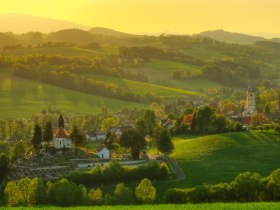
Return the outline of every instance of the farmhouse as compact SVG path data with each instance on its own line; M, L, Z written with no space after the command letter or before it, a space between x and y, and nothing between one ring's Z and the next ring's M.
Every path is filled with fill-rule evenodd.
M106 139L107 132L102 132L104 131L96 130L98 131L90 132L85 134L87 141L91 142L94 141L100 140L101 141Z
M103 159L109 159L110 157L110 152L108 148L104 145L101 145L101 146L97 148L96 153L96 155Z

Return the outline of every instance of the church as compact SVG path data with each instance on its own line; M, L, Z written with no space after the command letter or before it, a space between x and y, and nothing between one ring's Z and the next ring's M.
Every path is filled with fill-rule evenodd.
M256 108L255 97L256 93L255 95L255 89L254 89L252 81L250 79L247 91L247 96L246 105L244 111L242 113L241 117L250 117L256 113Z
M251 120L252 116L257 113L256 104L256 93L255 89L253 85L253 83L250 79L249 84L247 90L246 106L244 107L243 111L240 112L240 115L232 116L231 115L230 119L241 123L245 125L249 125Z
M58 124L58 128L55 132L53 136L53 144L56 149L71 149L72 147L72 143L69 137L70 135L65 131L64 126L64 119L62 115L60 115Z

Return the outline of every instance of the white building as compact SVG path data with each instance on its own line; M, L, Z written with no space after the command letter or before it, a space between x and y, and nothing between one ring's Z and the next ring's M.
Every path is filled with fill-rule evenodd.
M98 149L97 147L96 154L96 155L103 159L110 159L110 152L108 148L104 145L100 146Z
M87 133L85 134L87 141L91 142L94 141L101 141L106 139L107 132L99 131L95 131L97 132L93 132Z
M55 133L54 132L53 139L53 144L56 149L65 149L63 148L71 149L72 147L72 143L69 137L69 135L64 129L64 120L62 115L60 115L58 123L59 127Z
M57 149L61 149L65 148L70 149L72 148L72 143L70 139L69 138L69 134L63 129L65 128L60 127L55 133L53 137L54 137L53 140L54 147Z

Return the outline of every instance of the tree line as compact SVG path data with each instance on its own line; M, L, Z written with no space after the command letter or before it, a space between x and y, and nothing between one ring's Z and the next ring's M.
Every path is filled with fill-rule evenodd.
M112 83L104 82L106 81L101 81L94 79L90 79L87 77L72 73L68 71L51 71L43 69L40 69L34 66L31 69L31 66L17 66L14 72L15 76L21 77L32 80L43 82L68 89L96 95L101 96L124 100L135 102L144 103L148 103L152 102L158 99L151 93L147 93L143 95L136 94L128 91L123 88Z
M17 183L12 181L7 183L4 191L4 195L0 202L6 206L30 206L43 205L66 206L81 206L104 205L145 204L154 203L157 197L155 188L150 180L145 178L136 186L134 191L131 187L126 186L122 183L116 185L113 195L108 193L103 195L101 188L90 188L89 190L83 185L78 185L73 182L66 179L62 179L52 182L45 183L37 178L32 179L28 178L20 179Z
M164 200L165 203L202 203L225 202L263 202L280 201L280 169L277 169L268 176L264 177L257 173L247 172L239 174L232 182L228 183L221 183L214 185L204 185L192 188L188 188L184 189L174 188L170 189L165 193Z

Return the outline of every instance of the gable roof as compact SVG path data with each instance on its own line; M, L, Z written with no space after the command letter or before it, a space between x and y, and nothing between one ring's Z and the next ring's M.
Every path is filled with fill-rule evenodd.
M108 151L108 148L104 145L99 146L96 150L96 152L101 152L105 147Z
M69 134L61 127L59 128L58 129L53 136L55 138L65 138L69 139Z

